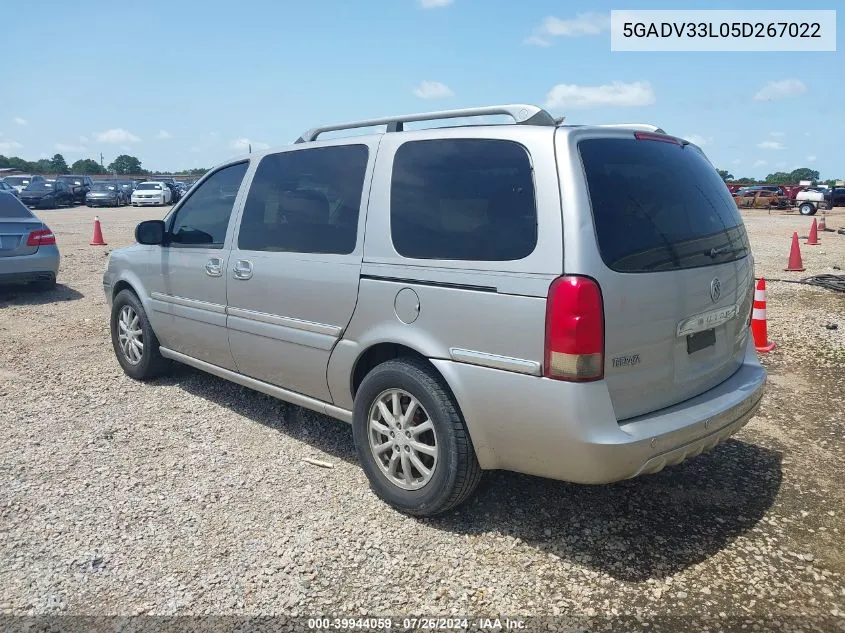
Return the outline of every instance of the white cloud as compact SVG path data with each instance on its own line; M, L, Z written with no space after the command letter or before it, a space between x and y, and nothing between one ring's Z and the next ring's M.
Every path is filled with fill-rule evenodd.
M753 165L753 167L757 167L764 166L768 164L767 161L763 160L757 160Z
M769 135L773 137L781 137L785 136L785 133L784 132L776 131L772 131L774 132L769 132Z
M162 140L173 138L172 137L172 135L167 131L165 130L161 130L157 133L156 138Z
M798 96L806 92L806 87L804 83L797 79L788 79L779 81L770 81L754 95L754 100L763 101L775 100L789 98Z
M575 18L563 19L553 16L547 16L539 27L534 30L534 34L523 40L524 44L546 47L551 46L550 38L561 37L571 37L594 36L610 29L611 23L609 14L603 13L588 12L576 14Z
M655 96L649 82L645 81L639 81L631 83L617 82L596 86L581 86L574 84L559 84L553 87L546 97L546 107L554 109L565 108L585 108L605 106L627 107L652 105L655 101Z
M0 144L0 153L7 153L19 149L23 148L23 145L16 141L2 141Z
M523 40L523 44L544 47L549 47L552 45L550 41L538 35L533 35L528 37Z
M84 135L79 137L79 141L82 143L86 143L88 142L88 138Z
M421 99L440 99L454 96L454 92L446 85L440 82L434 81L422 81L418 87L413 90L414 94Z
M19 117L13 117L13 122L17 124L23 126L27 125L28 121L26 119Z
M248 151L251 144L253 150L261 150L270 148L269 144L248 139L249 138L239 138L231 142L230 147L233 149L241 151Z
M55 149L60 152L65 152L80 153L85 152L87 148L83 145L78 145L59 143L55 143Z
M733 159L733 164L736 165L742 164L740 159L735 159L734 161Z
M817 159L818 158L814 155L811 155L807 156L806 160L811 163L816 161Z
M768 150L781 150L786 149L784 145L779 141L764 141L757 144L757 148Z
M783 168L785 167L787 163L785 161L781 161L777 163L776 164L775 166L779 168Z
M141 139L130 132L122 128L117 128L97 133L94 136L98 142L119 144L117 143L132 143L139 142Z
M419 4L422 8L427 9L438 8L447 6L453 3L453 0L419 0Z
M703 147L712 144L713 141L713 137L706 137L701 135L695 134L691 134L683 137L683 138L691 143Z

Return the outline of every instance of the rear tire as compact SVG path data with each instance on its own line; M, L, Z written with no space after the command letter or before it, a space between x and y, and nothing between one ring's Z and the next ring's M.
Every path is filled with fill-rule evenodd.
M817 210L815 206L809 203L802 203L799 208L799 214L806 216L810 216L815 215Z
M473 493L481 479L482 471L476 457L472 442L456 402L441 378L424 361L408 357L388 361L374 368L363 380L355 397L353 416L353 436L358 457L373 490L378 497L399 511L414 516L424 517L437 515L457 507ZM418 405L408 421L404 419L414 400ZM431 430L416 431L417 427ZM419 466L428 471L428 476Z
M158 340L150 325L142 304L136 295L129 290L121 290L115 298L112 305L110 325L113 348L119 363L126 374L135 380L147 380L161 375L169 369L171 363L160 354ZM140 352L136 343L140 343L141 347Z
M55 289L57 284L56 277L50 277L52 278L31 282L31 287L38 291L51 291Z

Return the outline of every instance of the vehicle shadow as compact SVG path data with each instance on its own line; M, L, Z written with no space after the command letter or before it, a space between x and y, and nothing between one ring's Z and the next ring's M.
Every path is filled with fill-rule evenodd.
M583 565L622 581L637 582L671 575L710 558L755 526L775 501L782 483L781 453L739 440L731 439L710 452L656 474L608 485L579 485L502 471L487 472L473 499L453 512L420 521L437 529L464 535L496 534L517 538L523 543L568 562ZM178 364L172 375L159 382L176 384L190 393L224 406L243 416L302 441L333 457L357 464L349 425Z
M62 301L71 301L81 299L85 296L75 289L58 282L54 289L48 290L39 289L34 286L21 284L17 285L0 285L0 308L10 305L42 305Z

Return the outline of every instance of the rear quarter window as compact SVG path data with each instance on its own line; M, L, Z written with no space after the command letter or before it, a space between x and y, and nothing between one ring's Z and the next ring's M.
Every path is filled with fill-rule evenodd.
M492 139L436 139L406 142L398 148L394 158L390 198L390 221L393 246L400 255L407 258L482 261L508 261L521 259L532 253L537 243L537 216L532 169L529 154L523 146L512 141Z
M713 265L746 257L750 252L745 228L732 196L714 168L701 151L694 146L650 140L638 140L632 137L587 139L579 142L578 147L589 191L598 246L603 261L612 270L628 273L667 271Z

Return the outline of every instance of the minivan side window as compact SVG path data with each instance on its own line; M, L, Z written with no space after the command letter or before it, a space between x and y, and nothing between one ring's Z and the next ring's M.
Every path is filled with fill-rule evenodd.
M492 139L436 139L406 142L397 149L394 159L390 198L390 221L393 246L400 255L407 258L485 261L509 261L521 259L532 253L537 243L537 213L532 169L529 154L523 146L513 141Z
M367 145L351 144L282 152L265 156L258 165L245 205L238 237L238 248L242 250L332 254L348 254L355 251L359 213L369 153Z
M174 246L187 246L222 249L229 221L237 194L248 167L248 162L242 162L222 168L205 180L179 208L172 223L170 230L169 243Z

